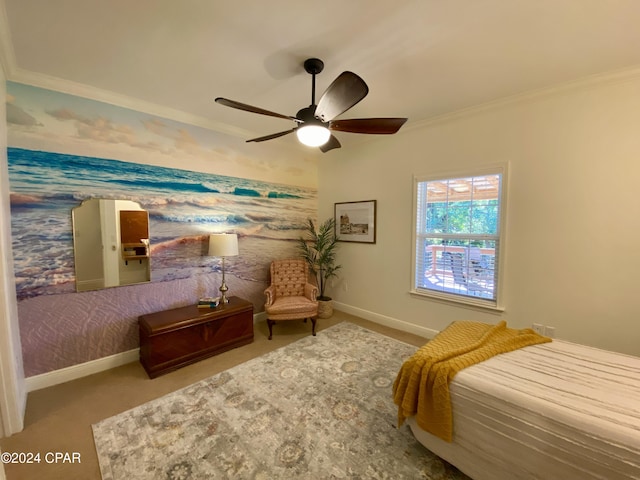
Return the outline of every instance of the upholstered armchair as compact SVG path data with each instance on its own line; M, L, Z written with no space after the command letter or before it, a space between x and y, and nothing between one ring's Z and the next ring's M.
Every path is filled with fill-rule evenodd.
M270 268L271 278L271 284L264 292L266 296L265 310L267 314L267 322L269 330L269 340L272 340L272 328L276 321L285 320L302 320L311 319L312 325L312 333L315 337L316 318L318 314L317 287L309 283L308 278L309 271L306 261L300 258L273 261Z

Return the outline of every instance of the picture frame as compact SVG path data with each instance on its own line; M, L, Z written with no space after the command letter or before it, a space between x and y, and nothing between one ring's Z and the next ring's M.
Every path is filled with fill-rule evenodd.
M377 200L368 200L366 201L344 202L334 204L335 234L338 241L376 244L376 220Z

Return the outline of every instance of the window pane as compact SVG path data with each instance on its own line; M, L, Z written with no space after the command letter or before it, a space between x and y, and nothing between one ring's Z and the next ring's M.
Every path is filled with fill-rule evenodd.
M449 203L447 215L448 220L447 227L447 233L455 234L456 233L470 233L471 221L471 202L454 202Z
M457 294L495 300L496 240L451 239L435 238L421 238L418 243L421 251L420 259L416 263L416 287L434 290L447 293Z
M415 288L450 294L496 301L497 283L497 263L500 227L499 223L500 211L501 174L467 177L420 182L417 186L417 231L415 259Z
M489 234L493 235L497 234L498 228L498 205L497 200L483 201L485 200L476 202L472 214L471 233L478 234Z
M447 203L429 203L427 206L426 220L425 225L426 229L424 233L443 233L446 231L447 221Z

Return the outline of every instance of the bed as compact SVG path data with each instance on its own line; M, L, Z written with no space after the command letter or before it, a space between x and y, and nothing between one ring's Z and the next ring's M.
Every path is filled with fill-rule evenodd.
M475 480L516 480L520 479L575 480L598 479L603 480L640 479L640 358L606 351L562 341L555 340L551 343L530 346L494 357L459 371L449 385L453 419L453 441L449 443L421 429L412 416L407 421L416 438L429 450L447 461Z

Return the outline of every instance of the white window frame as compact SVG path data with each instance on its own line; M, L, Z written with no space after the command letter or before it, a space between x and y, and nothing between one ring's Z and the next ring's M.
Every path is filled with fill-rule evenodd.
M411 267L410 294L420 297L426 297L462 306L468 306L497 311L504 311L506 307L502 304L504 280L506 244L506 227L505 223L508 176L508 164L498 164L475 169L444 172L428 175L413 175L413 211L412 220ZM498 266L495 273L495 300L481 298L416 287L418 244L418 220L417 216L418 206L419 184L425 182L453 179L476 177L486 175L501 175L501 186L499 200L500 209L499 216L499 226L497 234L499 241L499 247L496 253L495 261Z

